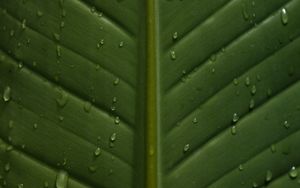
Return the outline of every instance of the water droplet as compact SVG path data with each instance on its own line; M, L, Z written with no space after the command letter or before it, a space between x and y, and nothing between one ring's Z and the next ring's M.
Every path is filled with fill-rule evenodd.
M284 121L284 127L287 129L291 128L290 127L290 123L289 125L288 121Z
M114 120L114 123L118 125L120 123L120 119L119 116L116 116Z
M234 124L231 128L231 133L232 135L236 135L237 132L236 127Z
M24 19L22 20L21 29L24 30L26 29L26 19Z
M271 152L274 153L276 152L276 146L277 145L273 144L271 146Z
M270 97L272 96L272 89L268 89L267 92L267 96Z
M293 166L290 170L289 172L289 176L291 179L295 179L298 175L298 173L297 169Z
M178 36L178 33L176 32L174 32L172 38L174 39L172 40L177 40Z
M4 102L6 102L10 101L11 97L11 88L8 86L6 86L3 93L3 98Z
M46 180L44 183L44 188L48 188L49 186L49 184Z
M193 118L193 124L197 124L198 122L197 118L195 118L197 117Z
M56 184L55 182L56 188L67 188L68 182L68 176L67 172L60 170L62 171L59 171L56 177Z
M62 9L61 16L62 17L66 17L66 13L67 14L65 9Z
M65 22L63 21L61 21L60 26L61 29L65 27Z
M239 166L239 171L243 171L244 169L243 165L241 163Z
M247 21L248 21L250 17L246 6L247 5L243 4L243 12L242 10L244 20Z
M253 182L252 186L253 188L257 188L258 186L259 185L255 182Z
M7 145L6 150L6 152L9 152L13 150L13 146L11 145Z
M6 163L4 167L4 171L7 172L9 172L11 168L10 163Z
M35 131L38 127L38 124L36 123L33 124L33 128Z
M249 109L251 110L255 107L255 103L254 99L251 99L249 103Z
M110 136L110 141L113 142L117 141L116 140L117 135L118 134L114 133Z
M58 44L56 47L56 49L57 57L61 57L61 48Z
M89 113L91 109L91 103L88 101L87 100L84 104L84 108L83 106L85 112Z
M210 60L213 62L215 62L217 58L217 56L218 55L215 54L211 55Z
M61 123L64 119L64 117L63 116L59 116L59 120Z
M60 41L60 35L56 33L53 33L53 36L55 40Z
M269 169L266 174L265 180L266 182L270 182L272 180L272 176L273 176L271 171Z
M13 31L12 29L10 32L10 37L13 37L15 33L14 29Z
M25 186L22 184L18 184L18 188L23 188Z
M38 10L36 14L38 17L42 17L43 16L43 12L39 10Z
M281 11L281 21L283 25L286 25L288 22L288 14L286 9L284 7Z
M190 146L189 144L188 144L186 144L183 149L183 151L185 154L188 150L189 152Z
M245 84L247 87L251 85L249 84L251 84L250 77L247 76L245 79Z
M176 55L175 51L171 50L170 53L171 60L176 60Z
M97 171L97 167L92 165L93 166L89 166L88 168L89 172L94 173Z
M94 152L94 156L97 157L101 154L101 148L99 147L98 146Z
M96 9L93 5L90 10L92 14L93 13L97 10Z
M119 44L119 46L121 49L124 45L124 42L122 40Z
M234 85L238 85L239 83L238 79L236 78L235 77L233 81Z
M251 94L254 95L256 94L256 86L254 84L251 88Z
M56 102L59 107L63 107L67 104L68 100L68 94L61 89L59 89L59 95L57 99L56 98Z
M119 78L116 78L113 83L115 86L119 84L120 80Z
M238 122L239 118L239 115L236 113L234 113L232 119L233 124L234 123Z

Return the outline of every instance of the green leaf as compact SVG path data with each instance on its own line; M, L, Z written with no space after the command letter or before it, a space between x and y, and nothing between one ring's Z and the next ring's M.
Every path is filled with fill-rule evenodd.
M300 52L300 2L296 0L200 0L9 0L0 0L0 187L29 187L84 188L88 187L125 188L203 188L291 187L299 187L300 144L300 83Z

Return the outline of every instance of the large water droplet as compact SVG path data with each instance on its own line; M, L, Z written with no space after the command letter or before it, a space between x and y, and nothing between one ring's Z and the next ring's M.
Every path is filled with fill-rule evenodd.
M286 25L288 22L288 14L286 9L284 7L281 11L281 21L283 25Z
M197 118L195 117L193 120L193 124L197 124L198 122Z
M115 86L119 84L120 80L119 78L116 78L113 83Z
M3 98L4 102L8 102L11 98L11 88L8 86L6 86L3 93Z
M67 172L60 170L62 171L59 171L56 177L56 184L55 182L56 188L67 188L68 182L68 176Z
M116 116L114 120L114 122L117 126L120 122L120 120L119 116Z
M297 169L293 166L290 170L289 172L289 176L291 179L295 179L298 175L298 173Z
M124 45L124 42L122 40L119 44L119 46L121 49Z

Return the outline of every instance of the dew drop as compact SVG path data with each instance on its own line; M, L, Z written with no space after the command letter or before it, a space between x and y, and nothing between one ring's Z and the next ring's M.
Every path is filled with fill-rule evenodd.
M88 168L89 172L94 173L97 171L97 167L92 165L93 166L89 166Z
M67 104L68 100L68 94L62 90L60 88L59 90L59 95L57 99L56 98L56 102L59 107L63 107Z
M4 102L6 102L10 101L11 97L11 88L8 86L6 86L3 93L3 98Z
M255 182L253 182L252 185L253 188L257 188L258 186L259 185Z
M249 103L249 109L251 110L255 107L255 103L254 99L251 99Z
M83 107L85 112L89 113L91 109L91 103L87 101L85 102Z
M175 51L171 50L170 53L171 60L176 60L176 55Z
M36 14L38 17L42 17L43 16L43 12L39 10L38 10Z
M273 175L271 171L269 169L266 174L265 180L266 182L270 182L272 179Z
M241 163L239 166L239 171L243 171L244 169L243 165Z
M248 21L250 17L246 6L244 3L243 8L243 12L242 10L244 20L247 21Z
M189 144L188 144L186 144L183 149L183 151L185 154L188 150L189 152L190 146Z
M26 29L26 19L24 19L22 20L21 29L24 30Z
M24 186L24 184L18 184L18 188L23 188Z
M49 184L46 180L44 183L44 188L48 188L49 186Z
M33 128L35 131L38 127L38 124L36 123L33 124Z
M61 48L58 44L56 47L56 49L57 57L61 57Z
M297 178L298 174L298 173L297 169L293 166L290 170L289 172L289 176L292 180L293 179Z
M13 37L15 33L14 29L13 31L12 29L10 32L10 37Z
M277 145L273 144L271 146L271 152L274 153L276 152L276 146Z
M55 40L60 41L60 35L56 33L53 33L53 36Z
M236 113L234 113L232 118L232 122L235 123L237 123L239 119L239 115Z
M290 127L290 123L289 125L288 121L284 121L284 127L287 129L291 128Z
M236 78L234 78L233 83L234 85L238 85L239 83L238 79Z
M256 86L254 84L251 88L251 95L255 95L256 93Z
M178 36L178 33L176 32L174 32L172 38L174 39L172 40L177 40Z
M119 116L116 116L114 120L114 122L117 126L120 122L120 120Z
M122 40L119 44L119 48L122 48L124 46L124 42Z
M56 183L55 181L56 188L67 188L68 182L68 176L67 172L60 170L62 171L59 171L56 177Z
M236 135L237 132L236 127L235 125L231 127L231 133L232 135Z
M110 141L113 142L115 142L117 137L117 135L118 134L114 133L110 136Z
M119 84L120 80L119 78L116 78L113 83L114 86L115 84L115 86Z
M286 25L288 22L288 14L286 9L284 7L281 11L281 21L283 25Z
M96 157L100 156L101 152L101 148L99 147L98 146L94 152L94 156Z
M198 122L197 118L195 116L193 119L193 124L197 124Z
M247 87L250 86L251 82L249 77L247 76L245 80L245 84Z

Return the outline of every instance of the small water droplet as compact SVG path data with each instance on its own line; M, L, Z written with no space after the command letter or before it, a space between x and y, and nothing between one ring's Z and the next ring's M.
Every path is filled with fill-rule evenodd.
M58 44L56 47L56 51L58 59L60 56L61 58L61 48Z
M35 131L38 127L38 124L36 123L33 124L33 128Z
M97 171L97 167L93 165L92 165L88 167L89 172L94 173Z
M124 45L124 42L122 40L119 44L119 46L121 49Z
M3 93L3 98L4 102L6 102L10 101L11 97L11 88L8 86L6 86Z
M43 16L43 12L39 10L38 10L36 14L38 17L42 17Z
M243 171L244 169L243 165L241 163L239 166L239 171Z
M231 128L231 133L232 135L236 135L237 132L236 127L234 124Z
M11 129L14 127L14 121L13 120L9 120L8 128Z
M98 146L94 152L94 156L96 157L100 156L101 152L101 148L99 147Z
M289 172L289 176L292 180L293 179L297 178L298 174L298 173L297 169L293 166L290 170Z
M26 29L26 19L24 19L22 20L21 29L24 30Z
M13 31L12 29L10 32L10 37L13 37L15 33L14 29Z
M193 124L197 124L198 122L197 118L195 116L193 119Z
M44 183L44 188L48 188L49 186L49 184L46 180Z
M247 87L251 85L249 84L251 84L250 77L247 76L245 79L245 84Z
M53 36L55 40L60 41L60 35L56 33L53 33Z
M254 84L251 88L251 95L255 95L256 93L256 86Z
M113 83L115 86L119 84L120 80L119 78L116 78Z
M276 146L277 145L273 144L271 146L271 152L274 153L276 152Z
M61 21L60 26L61 29L65 27L65 22L63 21Z
M281 11L281 21L283 25L286 25L288 22L288 14L286 9L284 7Z
M95 13L96 9L93 5L90 10L92 12L90 13Z
M284 121L284 127L287 129L291 128L290 127L290 123L289 125L288 121Z
M236 113L234 113L232 118L232 122L235 123L237 123L239 119L239 115Z
M84 108L83 106L85 112L89 113L91 109L91 103L88 101L87 100L84 104Z
M13 150L13 146L11 145L7 145L6 150L6 152L9 152Z
M242 10L244 20L247 21L248 21L250 17L246 6L247 5L243 4L243 12Z
M266 174L265 180L266 182L270 182L272 179L273 174L272 173L269 169Z
M171 60L176 60L176 55L175 51L171 50L170 53Z
M176 32L174 32L172 38L174 39L172 40L177 40L178 36L178 33Z
M117 102L117 97L113 97L112 102L115 103Z
M189 144L188 144L186 144L183 149L183 151L185 154L188 150L189 152L190 146Z
M238 85L239 83L238 79L236 78L235 77L233 81L234 85Z
M56 177L56 182L55 184L56 188L67 188L68 184L68 176L67 172L60 170L62 171L59 171Z
M18 188L23 188L24 186L24 184L18 184Z
M251 110L255 107L255 103L254 99L251 99L249 103L249 109Z
M57 99L56 97L56 102L59 107L63 107L67 104L68 100L68 94L61 89L59 89L59 95Z
M120 119L119 116L116 116L114 120L114 123L118 125L120 123Z
M272 89L269 88L267 91L267 96L270 97L272 96Z
M259 185L255 182L253 182L252 185L253 188L257 188L258 186Z
M110 141L113 142L117 141L116 140L117 135L118 134L114 133L110 136Z

